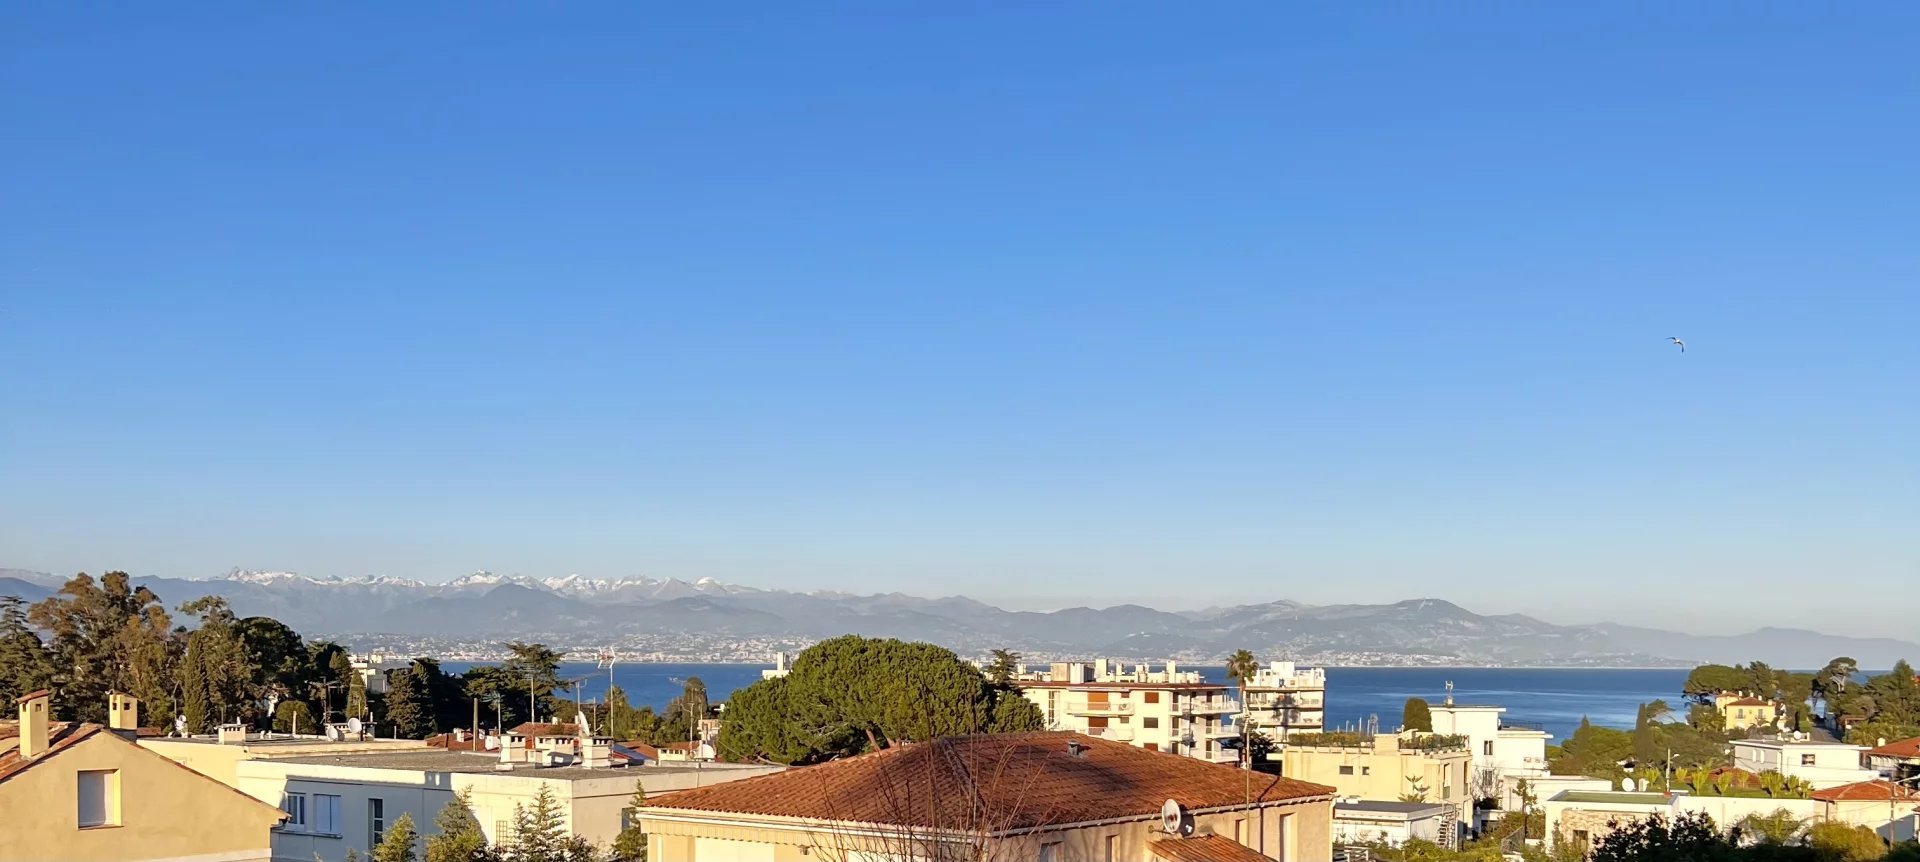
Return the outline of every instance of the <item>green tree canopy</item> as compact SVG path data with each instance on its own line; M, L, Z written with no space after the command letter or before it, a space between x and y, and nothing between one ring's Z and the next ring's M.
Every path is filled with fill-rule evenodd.
M415 862L416 829L411 814L403 813L387 827L378 845L371 850L369 856L371 862Z
M172 625L161 599L146 586L134 587L128 574L114 570L96 581L84 572L67 581L58 592L29 608L27 622L50 636L47 644L55 673L65 678L53 709L59 719L105 722L106 693L116 688L164 703L150 685L143 687L132 671L137 657L151 658L156 651L166 655Z
M493 857L481 826L471 808L469 790L463 788L444 806L435 819L436 834L426 840L424 862L489 862Z
M638 817L633 814L646 805L645 789L636 781L635 789L629 803L622 829L612 846L612 862L647 862L647 840Z
M51 686L54 673L53 658L38 635L28 623L25 601L15 596L0 596L0 703L10 703L26 693Z
M941 736L1040 729L1041 713L1016 690L992 685L978 669L946 649L929 644L849 635L819 643L798 655L788 676L756 683L733 694L721 738L720 753L730 758L763 758L784 763L806 763L907 741L921 741Z
M1013 684L1022 656L1018 653L1008 649L994 649L991 653L992 659L986 671L987 678L996 685L1004 686Z
M1433 732L1433 725L1430 706L1425 699L1417 697L1409 697L1403 707L1403 715L1401 725L1404 730L1427 732Z
M387 671L386 721L392 725L395 736L410 739L423 739L435 733L433 706L427 686L411 666Z

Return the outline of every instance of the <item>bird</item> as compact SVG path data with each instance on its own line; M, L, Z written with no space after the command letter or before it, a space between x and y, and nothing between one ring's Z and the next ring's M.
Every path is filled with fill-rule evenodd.
M1685 352L1685 342L1677 337L1669 337L1669 341L1680 349L1681 352Z

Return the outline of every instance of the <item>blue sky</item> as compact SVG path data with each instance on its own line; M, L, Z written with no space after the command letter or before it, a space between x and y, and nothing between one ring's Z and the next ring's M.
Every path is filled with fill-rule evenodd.
M106 16L60 3L12 7L0 51L0 325L0 566L206 576L233 566L445 579L479 568L535 574L707 576L771 587L968 594L1014 606L1379 601L1428 596L1570 623L1608 619L1728 631L1769 624L1920 638L1911 609L1882 598L1920 574L1920 69L1910 60L1914 7L1457 5L876 3L507 6L149 7Z

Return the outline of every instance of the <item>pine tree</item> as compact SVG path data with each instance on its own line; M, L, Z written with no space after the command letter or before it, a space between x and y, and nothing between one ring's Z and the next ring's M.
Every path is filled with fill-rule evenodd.
M532 808L515 805L515 841L506 857L510 862L568 862L568 841L561 809L550 787L543 785L538 792Z
M483 862L492 857L481 827L471 809L469 790L463 789L436 815L435 826L438 834L427 838L424 862Z
M617 837L612 847L614 862L647 862L647 841L636 812L646 804L645 790L637 781L634 793L630 801L626 826Z
M181 686L182 694L182 712L185 718L187 732L197 734L212 732L211 715L204 664L203 650L199 644L190 642L183 662Z
M414 850L415 838L415 828L411 815L403 813L387 828L379 844L370 853L370 862L416 862L417 857Z
M37 633L28 625L24 600L13 596L0 596L0 703L10 702L28 692L50 687L53 676L53 666L51 657Z
M391 671L388 676L388 690L386 696L386 718L393 726L396 737L411 739L422 739L434 733L433 706L430 697L418 675L410 668Z
M607 734L617 740L628 740L637 738L634 734L636 730L632 708L623 690L617 686L610 686L605 695L606 709L605 721Z
M346 678L346 700L345 713L348 718L365 718L368 714L367 692L365 678L356 670L352 669L349 660Z

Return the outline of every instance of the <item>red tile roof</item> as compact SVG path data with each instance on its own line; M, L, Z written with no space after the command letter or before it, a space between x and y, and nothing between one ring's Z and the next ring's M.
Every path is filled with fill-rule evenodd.
M1727 702L1723 706L1757 707L1770 706L1770 702L1751 697L1744 697L1739 699Z
M941 738L809 767L661 796L650 808L1001 832L1117 818L1158 817L1163 802L1171 798L1190 810L1245 807L1250 804L1329 799L1335 788L1243 770L1062 731ZM1083 746L1079 757L1069 753L1069 741Z
M1884 780L1875 780L1844 785L1816 791L1811 794L1812 799L1830 802L1853 801L1909 801L1920 800L1920 793Z
M526 722L509 730L510 733L528 737L576 737L580 731L578 725L573 723L548 723Z
M1870 756L1886 756L1906 758L1920 758L1920 736L1909 739L1892 741L1864 753Z
M1171 862L1274 862L1271 858L1218 834L1174 839L1166 839L1150 842L1147 847L1153 855Z
M0 783L34 764L41 762L83 740L106 730L103 726L95 724L81 724L58 722L49 724L48 749L30 760L21 758L18 751L19 740L17 722L10 722L0 726Z
M253 805L271 811L276 821L287 815L280 809L206 776L180 763L118 736L101 724L58 722L49 724L49 748L30 760L20 758L18 752L18 722L0 722L0 783L48 760L85 740L98 736L126 745L140 756L153 757L200 780L210 782L246 800Z

